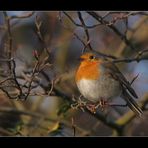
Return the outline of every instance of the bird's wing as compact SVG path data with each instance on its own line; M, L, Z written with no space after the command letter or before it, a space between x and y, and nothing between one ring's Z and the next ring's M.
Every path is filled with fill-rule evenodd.
M131 85L126 79L116 66L113 62L107 61L106 61L102 63L102 66L107 69L107 73L111 74L112 77L120 82L121 85L125 87L123 88L126 88L135 98L139 98L138 97L136 93L132 87L131 86Z

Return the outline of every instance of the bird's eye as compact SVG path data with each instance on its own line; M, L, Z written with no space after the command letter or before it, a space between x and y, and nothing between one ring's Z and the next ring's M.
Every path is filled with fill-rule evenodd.
M95 59L95 55L94 57L93 55L88 58L90 59Z

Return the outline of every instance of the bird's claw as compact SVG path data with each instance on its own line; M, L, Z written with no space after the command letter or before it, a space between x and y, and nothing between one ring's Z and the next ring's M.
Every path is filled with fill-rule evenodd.
M89 111L95 114L98 108L102 108L101 109L102 112L106 106L107 107L109 105L107 101L102 99L96 104L87 104L86 107Z
M87 104L86 107L89 111L95 114L97 109L95 104Z
M78 108L82 110L84 113L84 107L85 107L91 112L95 114L98 108L102 108L101 109L102 112L106 106L107 107L109 105L108 102L109 101L107 101L103 99L102 99L97 103L88 103L82 100L81 97L81 95L78 100L74 100L74 102L75 103L71 104L71 108L75 109L79 109Z
M99 102L98 107L100 107L103 112L104 109L105 108L109 105L108 102L108 101L101 99Z

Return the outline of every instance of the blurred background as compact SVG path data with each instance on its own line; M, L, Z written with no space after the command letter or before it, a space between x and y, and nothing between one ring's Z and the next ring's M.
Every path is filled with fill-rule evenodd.
M79 109L72 109L70 105L75 95L76 99L80 94L76 86L74 79L74 75L79 63L78 58L82 53L93 49L94 52L115 56L119 58L131 58L136 56L138 52L147 49L148 45L148 12L118 12L96 11L103 21L101 23L93 17L89 13L84 11L80 12L82 18L85 24L81 21L80 17L76 11L65 12L51 11L44 12L14 11L8 11L6 12L0 12L0 135L3 136L120 136L148 136L147 124L148 120L148 114L145 108L143 118L136 117L130 112L128 107L110 107L102 111L98 111L98 115L92 114L86 111ZM148 93L148 51L143 54L145 59L138 62L120 63L116 64L130 82L137 74L139 76L132 85L139 97L136 101L140 101ZM14 58L16 67L11 64L11 67L15 68L15 74L11 72L8 62L2 59ZM20 97L13 97L20 91L16 85L15 77L16 78L22 90ZM120 98L115 98L113 102L124 104L125 102ZM118 31L115 31L109 26L113 26ZM125 42L126 38L129 42L129 44ZM6 92L8 92L12 98L10 98ZM89 36L85 35L88 30ZM12 76L13 80L8 79ZM88 44L92 46L85 47ZM24 94L28 95L26 98ZM115 129L113 124L115 124Z

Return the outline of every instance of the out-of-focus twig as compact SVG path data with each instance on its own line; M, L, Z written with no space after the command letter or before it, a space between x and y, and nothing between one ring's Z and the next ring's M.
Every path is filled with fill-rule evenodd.
M47 120L52 122L56 122L57 121L48 117L50 116L45 116L42 114L36 113L29 111L23 110L19 110L15 108L7 107L1 107L0 110L0 112L9 113L13 114L22 115L31 116L37 118L44 118L44 120Z
M72 23L78 27L84 27L84 26L75 22L74 20L67 12L63 11L63 12L69 19ZM100 24L99 22L99 24L95 24L90 26L86 25L85 24L85 28L91 29L96 27L102 24Z
M15 19L23 19L28 18L34 15L35 13L35 11L33 11L29 13L28 14L19 16L17 15L10 16L9 19L12 19L10 20Z
M37 34L40 40L44 46L45 49L48 55L50 55L50 52L49 52L44 40L43 35L42 37L41 31L42 21L38 18L40 17L36 16L35 23L37 31Z
M15 73L16 66L16 64L13 58L12 60L13 68L12 66L13 79L16 85L18 90L19 90L19 93L18 98L21 98L23 94L23 92L21 87L16 77L16 71Z
M148 49L146 49L139 51L136 55L136 56L132 58L127 58L119 59L119 58L112 61L116 63L121 62L127 62L125 63L134 62L138 62L144 60L148 60L148 56L143 56L144 53L148 53Z
M73 33L74 36L82 43L84 47L83 46L82 52L82 54L85 50L90 44L90 40L87 39L87 40L86 44L85 41L82 40L79 35L74 32L72 31L74 30L72 30L63 23L61 15L61 12L59 12L59 20L65 29L66 29ZM91 50L94 50L92 51L99 55L105 57L113 59L114 59L118 58L114 56L109 54L105 54L99 51L95 51L95 50L91 48ZM83 25L84 29L87 28L85 24L83 24L82 26L81 24L81 28ZM66 11L65 13L67 14ZM68 16L70 17L69 14ZM77 27L79 27L78 25Z
M126 36L123 34L113 25L115 23L111 23L103 19L100 15L93 11L87 11L88 15L89 14L99 22L104 25L106 26L115 32L121 39L122 40L132 49L134 50L135 48L132 43L128 40Z
M75 136L76 134L76 127L74 123L74 118L71 119L72 121L73 135Z
M11 79L13 78L9 77L5 79L1 81L0 82L0 86L3 82L4 83L9 80L13 80Z
M27 99L29 95L31 90L31 86L33 82L36 71L39 64L39 61L37 61L33 69L30 82L29 82L27 94L25 97L25 101Z
M78 15L80 22L81 22L85 32L87 39L88 46L90 50L93 50L90 42L90 38L88 29L84 26L86 26L80 11L78 11Z
M8 36L8 44L9 46L7 51L8 55L8 59L11 59L12 55L12 36L11 29L10 18L7 13L6 11L3 12L4 16L6 25ZM10 62L8 63L9 69L11 72L11 63Z
M136 116L132 111L129 111L116 121L116 124L120 125L125 126L133 120ZM139 104L142 110L144 111L146 106L148 102L148 93L146 93L140 100Z
M130 83L130 85L132 85L134 81L138 78L139 74L137 74L132 80Z
M18 97L18 95L14 96L13 96L6 90L2 87L0 87L0 89L5 93L3 94L7 94L5 95L10 99L17 99Z

